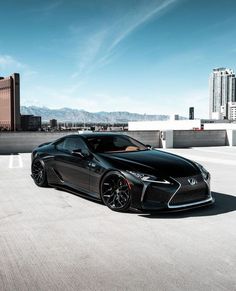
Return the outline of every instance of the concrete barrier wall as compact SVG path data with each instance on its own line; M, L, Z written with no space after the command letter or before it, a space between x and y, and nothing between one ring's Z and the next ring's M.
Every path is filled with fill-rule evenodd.
M41 132L11 132L7 133L0 133L0 154L18 153L22 153L31 152L33 148L34 148L40 144L47 142L53 141L65 135L68 135L68 132L49 133Z
M33 148L43 143L53 141L59 138L69 134L73 134L73 132L58 132L54 133L36 132L5 132L0 134L0 154L20 153L24 153L31 152ZM148 132L138 131L133 131L129 132L121 132L122 134L126 134L140 141L145 144L149 144L152 146L159 147L159 142L160 138L159 131Z
M172 135L171 133L171 144L175 148L195 147L202 146L215 146L236 145L236 130L231 135L227 137L226 130L205 130L201 131L185 130L174 130ZM36 132L16 132L14 133L0 133L0 154L21 153L31 152L33 148L45 142L53 141L59 138L74 132L58 132L54 133ZM149 144L154 147L163 147L165 142L166 147L171 147L166 139L160 143L160 131L129 131L127 132L120 132L120 133L128 135L140 141L145 144ZM166 138L170 137L166 134Z
M144 144L153 146L154 147L160 147L160 131L127 131L129 132L124 132L124 134L128 135L136 139Z
M174 130L173 133L173 147L176 148L194 147L209 146L225 146L226 144L226 130L205 130L201 131L187 130Z
M233 130L232 133L232 141L231 146L236 146L236 130Z
M227 138L226 145L231 146L236 146L236 130L233 130L229 129L231 130L227 130Z

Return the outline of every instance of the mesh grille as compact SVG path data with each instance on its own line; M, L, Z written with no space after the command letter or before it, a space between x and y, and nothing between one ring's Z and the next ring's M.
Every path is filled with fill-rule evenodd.
M174 188L172 191L171 187L162 186L160 183L160 185L150 184L147 189L145 193L144 201L153 201L162 202L166 202L170 199L170 195L168 195L168 191L174 192Z
M201 175L196 175L198 176L187 177L175 178L181 185L180 189L177 192L173 197L170 202L169 205L177 206L179 205L191 203L198 202L205 200L208 198L208 191L207 186L203 179ZM198 184L192 185L191 186L188 180L192 178L196 179L197 183Z

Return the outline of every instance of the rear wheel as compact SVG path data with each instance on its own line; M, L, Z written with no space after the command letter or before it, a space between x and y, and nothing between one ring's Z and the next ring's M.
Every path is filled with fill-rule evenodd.
M42 160L38 159L35 159L32 163L31 172L32 170L32 177L34 181L37 186L44 187L48 186L47 180L46 169L45 171L45 166Z
M120 172L116 171L112 171L112 172L107 173L102 180L101 187L101 197L105 205L111 209L115 211L123 211L128 210L130 206L131 196L128 182L127 180Z

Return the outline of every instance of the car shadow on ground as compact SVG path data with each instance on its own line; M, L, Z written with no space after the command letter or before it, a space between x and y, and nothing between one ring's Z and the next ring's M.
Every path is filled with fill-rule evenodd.
M215 192L212 192L213 197L215 198L215 202L213 205L201 208L198 208L190 210L178 212L170 212L166 213L162 212L152 212L140 214L139 216L152 219L157 218L164 218L169 219L167 218L176 219L185 218L189 217L210 216L218 215L234 211L236 210L236 196L232 196L232 195Z

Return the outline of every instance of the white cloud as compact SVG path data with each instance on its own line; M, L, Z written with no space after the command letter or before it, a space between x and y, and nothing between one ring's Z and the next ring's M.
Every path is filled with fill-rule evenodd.
M25 97L21 98L21 106L35 106L42 107L46 105L42 102L43 101L35 98L23 98Z
M78 62L79 66L79 70L78 74L85 71L88 72L91 70L96 62L96 59L99 55L106 39L107 35L107 29L103 29L103 30L98 31L94 34L92 36L88 37L85 43L79 49Z
M141 96L121 95L108 92L82 93L79 90L79 84L74 87L61 88L59 91L45 86L35 86L34 90L27 88L22 99L22 105L27 105L46 106L55 109L66 107L85 110L90 112L107 111L109 112L114 111L125 111L144 114L178 114L187 117L189 108L193 106L195 109L195 118L208 118L209 96L207 88L199 88L195 90L188 90L184 92L180 92L170 96L166 94L157 93L151 97L146 95L147 98L141 98ZM31 100L32 91L33 93L33 97Z
M157 16L166 9L172 4L178 0L167 0L165 1L156 1L152 2L148 5L149 4L145 3L133 11L126 14L125 17L122 17L119 22L119 25L123 26L123 29L119 30L116 36L111 45L110 49L114 48L123 40L135 30L142 25L143 25L152 18Z
M159 16L174 4L181 0L159 0L157 1L153 1L137 2L132 9L126 11L122 11L122 13L116 16L112 22L104 28L99 25L95 32L87 36L86 40L81 44L80 35L85 32L79 27L77 30L75 26L69 27L70 32L73 36L73 38L78 38L77 58L78 66L78 71L73 73L71 77L81 77L81 75L87 74L97 68L105 65L111 62L111 61L117 54L117 49L120 43L126 39L131 34L140 27L155 17Z
M169 108L165 106L161 105L161 103L156 100L152 102L149 102L145 99L138 100L132 96L127 96L115 95L107 93L93 93L82 96L75 97L73 92L71 92L67 89L55 91L54 89L45 87L37 86L35 89L35 97L33 105L42 106L46 106L53 109L57 109L67 107L78 109L82 109L90 112L109 111L107 112L118 111L125 111L144 114L144 113L151 114L169 114L168 112ZM29 98L22 101L24 105L30 105ZM44 103L40 100L40 96L44 96L44 100L48 100Z
M18 69L22 69L24 67L23 64L18 61L11 56L9 55L0 55L0 69L2 70L6 70L10 67L14 67Z
M13 57L9 55L6 55L0 54L0 69L1 73L3 76L11 74L15 72L18 72L22 74L22 75L25 79L29 78L34 75L38 73L37 72L33 70L27 65L19 61Z
M35 13L43 17L47 16L47 17L51 15L59 6L63 4L64 1L63 0L59 0L55 1L52 0L48 1L44 1L47 3L45 4L41 1L35 1L34 5L32 8L29 4L28 7L28 9L24 9L20 12L24 14L26 13L30 14Z

